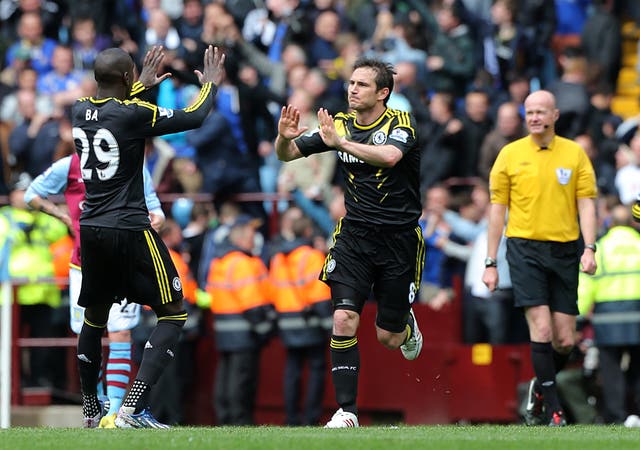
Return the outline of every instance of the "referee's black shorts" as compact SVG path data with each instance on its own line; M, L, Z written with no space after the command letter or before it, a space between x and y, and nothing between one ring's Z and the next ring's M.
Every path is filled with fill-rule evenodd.
M507 238L507 259L509 266L516 306L523 307L542 305L548 305L550 310L573 315L578 315L577 296L580 257L578 241L563 242L541 241L518 238Z
M132 302L152 306L165 304L175 301L181 301L183 297L181 281L166 246L153 229L141 230L127 230L88 226L81 226L82 284L78 304L85 307L95 304L110 303L126 298Z
M320 278L331 286L336 283L349 287L356 298L350 298L356 304L352 307L344 307L360 313L371 291L378 305L376 324L387 331L400 332L406 327L406 317L413 302L417 297L424 262L425 248L420 227L378 227L358 224L342 219L338 224L334 236L335 242L325 261ZM335 296L334 288L331 296Z

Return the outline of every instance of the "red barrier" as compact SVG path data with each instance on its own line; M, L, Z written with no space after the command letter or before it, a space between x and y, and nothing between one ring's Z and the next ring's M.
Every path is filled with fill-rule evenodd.
M358 400L360 421L363 425L397 420L409 424L443 424L461 421L510 423L517 421L517 385L532 377L528 345L493 346L482 345L470 346L450 339L451 330L448 324L461 321L454 306L442 312L435 312L423 305L415 305L414 309L425 337L425 346L417 361L406 361L399 351L388 351L377 342L375 334L375 306L371 304L366 306L361 319L361 328L358 336L361 355L361 367ZM279 339L274 339L263 349L255 420L260 424L284 425L283 378L285 351ZM213 340L201 342L198 348L196 373L193 394L186 402L187 422L202 425L215 425L215 413L212 404L212 387L216 361ZM324 399L324 420L329 418L336 408L329 370L327 370L327 387Z

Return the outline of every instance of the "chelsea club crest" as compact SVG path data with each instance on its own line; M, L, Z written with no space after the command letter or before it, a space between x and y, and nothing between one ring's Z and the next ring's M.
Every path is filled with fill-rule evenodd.
M381 130L375 132L372 138L372 141L374 145L384 145L387 139L387 136L385 132Z

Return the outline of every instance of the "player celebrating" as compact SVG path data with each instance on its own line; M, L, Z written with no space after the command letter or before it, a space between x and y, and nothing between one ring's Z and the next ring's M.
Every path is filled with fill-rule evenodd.
M111 48L98 53L94 67L95 77L98 84L96 97L81 98L72 107L73 136L80 161L80 169L86 188L85 206L80 218L83 278L78 304L87 309L78 342L78 358L85 426L96 426L101 416L96 390L96 384L101 363L101 340L112 304L124 298L137 303L149 305L158 317L157 325L146 343L139 370L115 420L115 426L125 428L169 428L152 417L147 404L149 391L174 356L174 349L187 316L184 308L181 282L166 246L151 227L143 192L144 138L192 129L200 126L212 107L216 91L223 74L224 54L210 45L205 51L203 72L194 71L202 85L199 95L191 106L180 110L165 109L138 99L128 99L134 81L135 65L130 55L121 49ZM153 74L154 86L170 75L156 76L164 55L161 47L153 47L145 57L142 74Z
M85 189L80 172L80 161L77 154L72 154L57 161L31 183L25 194L25 200L33 209L42 211L64 222L73 231L74 245L69 270L70 326L74 333L79 334L84 320L84 308L77 306L82 277L80 255L80 215L85 196ZM131 329L140 322L140 307L135 303L130 303L125 300L120 303L112 305L107 326L109 341L109 357L107 363L105 376L107 397L109 404L108 412L100 421L99 428L115 428L115 416L121 404L130 379L131 365ZM152 184L150 175L145 166L143 176L144 182L145 202L149 211L152 227L157 231L162 224L165 217ZM50 195L64 194L68 210L60 208L48 199Z
M417 358L422 348L422 337L410 305L416 297L424 260L424 243L418 221L421 211L419 184L420 155L415 132L415 119L408 113L387 108L386 104L394 85L392 67L376 59L360 59L354 66L348 89L348 103L353 112L337 114L334 119L323 107L318 112L319 131L302 137L307 128L299 128L300 113L292 104L282 108L275 145L279 159L289 161L315 153L337 150L346 184L345 202L347 214L337 225L333 244L319 278L329 284L334 308L333 329L330 345L333 383L339 408L325 427L338 428L358 426L356 399L360 358L356 333L359 326L361 312L372 288L378 307L376 329L378 341L391 350L400 347L405 358L411 360Z

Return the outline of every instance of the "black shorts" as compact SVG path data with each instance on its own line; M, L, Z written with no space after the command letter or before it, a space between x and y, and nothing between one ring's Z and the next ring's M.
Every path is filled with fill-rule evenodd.
M360 313L371 291L378 306L377 321L378 326L391 332L400 332L405 329L407 315L411 305L417 297L425 256L425 246L420 227L401 228L365 226L343 220L338 223L334 236L334 244L330 250L319 278L331 285L337 283L347 286L354 292L353 305L336 305L337 308L350 309ZM335 301L335 293L332 288L332 295Z
M550 310L573 315L578 315L577 296L580 257L578 241L562 242L540 241L510 237L507 241L507 257L515 299L515 305L521 307L548 305Z
M176 301L181 301L183 297L181 281L166 246L153 229L143 230L126 230L88 226L81 226L82 283L78 304L85 307L95 304L111 303L125 298L133 302L152 306L165 304Z

